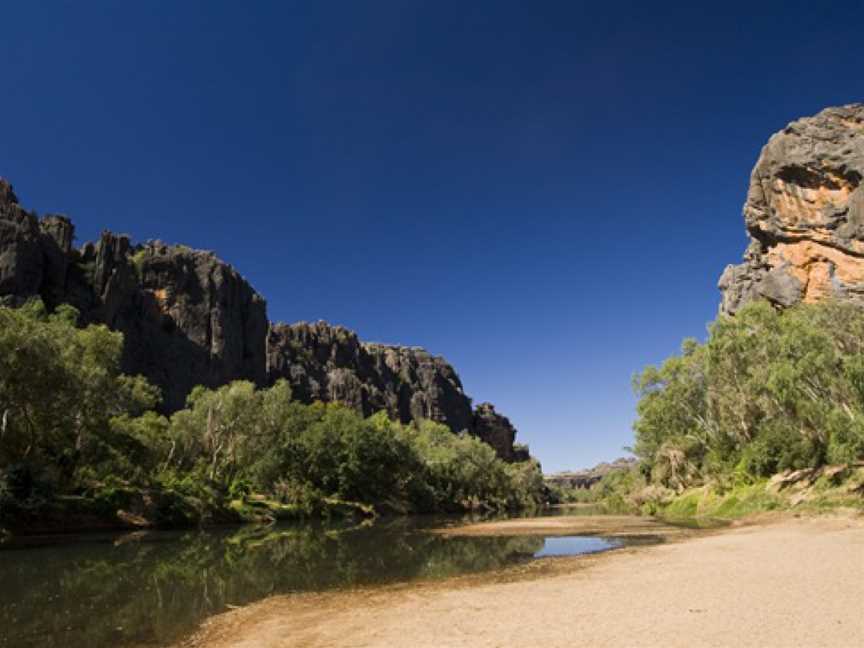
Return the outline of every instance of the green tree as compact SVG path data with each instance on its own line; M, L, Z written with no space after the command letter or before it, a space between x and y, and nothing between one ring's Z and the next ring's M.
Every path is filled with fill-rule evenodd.
M121 375L119 366L123 337L101 325L76 328L77 312L70 307L61 307L53 314L48 314L40 301L35 301L18 310L0 308L0 467L23 466L28 471L48 472L51 481L60 486L69 485L81 463L98 462L119 443L125 442L112 433L111 418L123 414L139 414L158 403L158 391L141 378Z
M649 367L633 381L638 397L635 451L656 481L679 490L709 477L735 472L759 478L789 468L815 467L827 461L852 461L864 455L864 308L850 303L805 304L780 312L763 301L746 306L733 317L721 317L710 326L707 343L686 342L681 356L670 358L659 367Z

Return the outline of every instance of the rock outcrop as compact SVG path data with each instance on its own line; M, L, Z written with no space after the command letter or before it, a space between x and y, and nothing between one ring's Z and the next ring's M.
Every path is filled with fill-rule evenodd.
M41 222L32 214L21 207L10 184L0 177L0 298L6 303L17 304L44 291L48 297L62 291L69 251L71 247L71 225L68 220L59 216L46 216Z
M67 302L79 309L82 323L102 323L124 334L122 369L126 373L143 375L163 392L163 411L170 413L182 408L193 386L216 387L241 378L263 387L284 378L291 384L294 397L302 401L342 401L367 416L381 409L402 422L423 418L438 421L456 432L473 433L491 445L507 462L529 459L526 450L514 449L515 428L488 403L474 411L455 370L447 361L420 348L361 342L353 331L324 322L269 325L265 301L234 268L212 254L154 240L137 246L126 236L103 232L98 240L73 249L74 227L67 217L51 214L40 219L20 206L12 187L0 177L0 304L15 306L40 296L50 309Z
M162 390L164 410L170 412L182 407L190 390L198 384L215 387L234 379L247 379L265 385L267 319L265 302L233 268L210 253L155 242L134 246L127 237L103 232L98 242L85 244L80 250L73 249L74 227L67 217L52 214L41 219L20 207L10 184L0 179L0 299L14 306L39 295L49 307L68 302L80 310L82 322L99 322L124 333L123 371L143 375Z
M276 324L271 327L268 338L268 378L271 383L281 378L288 380L296 398L308 402L316 400L344 402L366 415L385 409L393 418L403 422L423 418L441 422L455 431L470 430L472 426L471 400L464 393L461 381L452 366L441 357L433 356L421 348L362 343L353 331L324 322L308 323L303 322L291 325Z
M480 403L475 410L471 430L473 434L494 448L499 457L509 462L527 461L530 457L526 448L515 445L516 430L507 417L499 414L491 403Z
M145 376L163 389L165 406L170 412L181 408L192 388L198 384L213 388L238 379L247 379L260 386L266 383L266 338L268 325L265 301L236 270L211 253L153 242L131 248L127 238L105 233L96 246L84 246L83 264L93 264L93 284L97 297L97 319L124 333L124 366Z
M747 229L751 239L742 264L726 268L719 282L722 293L721 312L731 314L753 299L764 298L781 307L833 297L864 302L864 189L861 184L864 173L864 103L826 109L814 116L793 122L770 138L752 171L749 189L743 211Z
M455 432L464 432L476 436L494 448L498 456L509 463L530 459L527 449L514 444L517 431L507 418L496 412L491 403L482 403L472 410L471 400L465 393L457 373L444 358L432 355L422 348L361 342L352 330L320 321L315 323L273 324L267 336L268 380L271 385L282 378L290 383L293 397L303 402L336 401L345 403L366 415L385 409L393 419L406 423L420 418L441 422Z

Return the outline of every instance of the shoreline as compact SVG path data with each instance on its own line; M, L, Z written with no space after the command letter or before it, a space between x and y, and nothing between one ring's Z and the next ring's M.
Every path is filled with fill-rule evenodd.
M174 645L178 648L218 648L350 646L462 647L516 645L568 646L574 645L681 646L847 646L864 642L864 622L860 614L860 601L864 599L864 519L859 515L801 517L766 515L718 530L702 531L683 530L660 545L632 546L592 555L542 559L504 570L447 579L341 591L277 596L210 618L190 637ZM554 519L562 535L577 533L578 518L538 518L463 526L464 534L545 534ZM444 529L437 532L456 536L458 529ZM514 533L514 522L522 528Z
M681 537L688 537L696 533L704 533L719 527L702 527L684 523L690 520L671 521L651 516L631 515L599 514L584 515L574 515L542 516L477 522L465 525L436 529L431 532L446 536L509 536L532 535L555 536L583 535L622 536L641 536L646 535L661 536L667 541Z

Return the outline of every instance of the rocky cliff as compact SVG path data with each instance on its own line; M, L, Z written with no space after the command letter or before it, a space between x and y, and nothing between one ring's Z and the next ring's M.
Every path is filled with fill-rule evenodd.
M471 400L464 394L462 384L454 369L443 358L434 356L420 348L395 346L360 342L355 333L343 327L330 325L325 322L309 323L303 322L291 325L276 324L271 327L268 338L268 378L272 383L281 378L289 380L296 398L306 401L343 401L367 415L384 409L394 418L405 422L421 418L430 419L447 425L455 431L472 430L472 415Z
M504 461L523 461L530 458L526 449L515 446L516 429L507 418L497 413L490 403L482 403L472 410L471 399L465 395L460 379L453 368L444 358L432 355L421 348L361 342L353 331L321 321L314 323L272 324L268 337L268 379L272 383L280 379L288 379L295 397L305 402L318 400L345 402L366 415L385 409L392 418L405 422L422 418L443 423L455 431L465 431L476 436L493 447Z
M530 457L526 447L515 445L516 430L507 417L497 413L492 403L479 403L474 412L471 430L473 434L494 448L499 457L509 462L527 461Z
M73 248L74 228L69 218L51 214L40 219L21 207L11 185L0 177L0 304L18 305L38 295L51 308L68 302L80 310L82 323L99 322L124 333L123 371L144 376L163 391L163 409L169 413L181 408L194 385L216 387L237 379L247 379L262 387L282 378L289 380L295 398L302 401L343 401L366 415L383 409L402 422L423 418L439 421L457 432L466 431L488 442L507 461L527 459L527 452L514 449L515 428L488 403L474 410L454 368L443 359L420 348L364 343L350 330L325 323L269 324L265 301L235 269L211 253L154 241L135 246L128 237L104 231L98 241Z
M124 333L123 370L129 373L142 374L162 389L165 410L173 411L182 407L189 392L198 383L212 388L238 378L265 384L267 318L265 302L235 270L209 253L153 242L133 247L128 238L103 231L99 241L73 249L74 227L64 216L50 215L39 220L21 207L10 185L0 179L0 300L15 305L39 295L49 307L68 302L80 310L83 323L99 322Z
M178 246L169 246L157 241L131 247L127 238L104 232L98 243L85 245L80 254L80 262L88 272L95 299L89 311L96 320L124 333L124 368L130 372L141 373L163 389L166 409L173 411L182 407L189 392L196 384L215 387L236 379L247 379L259 385L265 384L267 318L265 302L236 270L209 253Z
M750 239L742 264L727 267L718 283L722 293L721 312L731 314L752 299L765 298L781 307L833 297L864 302L864 188L860 185L864 171L864 103L826 109L814 116L797 120L770 138L753 169L743 213Z

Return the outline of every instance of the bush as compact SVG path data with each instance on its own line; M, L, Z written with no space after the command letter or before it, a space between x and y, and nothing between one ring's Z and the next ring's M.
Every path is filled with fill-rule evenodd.
M142 378L122 375L119 370L122 336L102 326L76 327L78 312L65 306L50 315L38 300L19 310L0 308L0 517L50 501L56 493L85 495L105 516L133 505L168 523L186 524L193 520L232 519L261 508L320 513L340 506L348 510L366 510L361 504L398 512L497 510L534 506L542 501L544 490L539 465L532 461L509 465L499 460L491 447L471 436L453 434L447 427L424 420L406 426L388 419L384 411L366 419L340 403L303 405L292 400L290 387L284 380L263 391L246 381L237 381L216 389L194 388L184 408L167 419L154 411L159 393Z
M749 305L732 317L722 316L709 327L709 338L703 345L691 340L685 341L681 355L668 359L659 367L649 367L633 380L638 397L635 452L649 469L652 481L679 491L707 481L718 482L733 474L737 482L761 478L783 470L819 466L827 462L852 462L864 456L864 308L850 303L803 304L781 313L763 301Z

